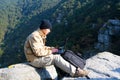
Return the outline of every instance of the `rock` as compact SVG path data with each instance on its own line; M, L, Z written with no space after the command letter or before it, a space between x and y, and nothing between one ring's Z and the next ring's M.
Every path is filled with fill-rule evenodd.
M57 73L55 67L53 65L45 67L46 68L36 68L31 66L27 63L19 63L21 64L17 64L9 66L9 68L4 68L0 69L0 80L47 80L47 79L51 80L52 79L57 80Z
M87 58L85 69L86 70L90 71L90 72L88 76L91 78L89 79L85 78L87 77L80 78L82 77L78 78L74 78L66 77L62 79L65 80L120 80L120 56L115 55L109 52L101 52L103 53L98 53L98 54L88 59Z
M88 79L85 77L74 78L70 77L65 77L61 80L120 80L120 56L115 55L109 52L102 52L86 60L86 65L84 69L90 71L89 75L87 75L91 78L89 79ZM50 80L50 78L58 80L57 79L57 73L55 68L52 64L52 66L49 66L45 68L35 68L31 66L26 63L19 63L21 64L16 64L11 66L8 68L4 68L0 69L0 80L47 80L49 78Z
M114 36L119 37L120 35L120 20L112 19L114 20L111 19L107 21L100 29L98 35L98 41L95 46L95 48L101 51L103 51L108 50L111 46L112 40L112 36Z

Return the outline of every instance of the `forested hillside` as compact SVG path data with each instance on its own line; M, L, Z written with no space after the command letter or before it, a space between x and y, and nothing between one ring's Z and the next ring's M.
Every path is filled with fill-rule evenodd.
M36 1L30 0L13 0L15 1L9 0L1 0L0 3L0 53L1 55L0 60L0 64L3 66L1 67L6 66L14 63L23 62L26 60L24 55L23 48L26 37L34 30L38 28L39 25L41 20L45 18L50 20L53 24L53 28L51 33L48 37L47 39L48 39L47 45L58 46L62 45L64 40L69 37L68 44L67 42L67 47L68 49L72 49L74 51L83 52L83 53L88 50L93 50L94 46L94 44L97 40L97 36L99 28L106 22L110 19L120 19L120 1L118 0L68 0L34 0Z
M31 0L23 0L21 1L17 1L16 4L16 6L12 9L17 8L18 12L19 13L14 12L15 11L11 11L9 12L9 9L8 11L9 13L13 13L11 14L11 16L15 17L16 14L17 17L18 17L14 23L15 25L11 22L8 23L8 21L6 21L10 18L8 18L8 13L4 16L7 18L5 21L4 18L0 20L3 21L9 24L4 26L1 26L2 29L3 27L6 31L1 30L1 31L3 35L1 35L2 38L1 39L2 41L0 47L0 55L1 53L0 64L1 62L3 66L7 66L6 65L14 63L19 62L25 61L25 57L24 55L23 48L24 42L26 38L33 30L37 29L39 25L41 20L45 18L49 18L49 14L50 15L57 9L55 9L57 5L58 5L63 2L65 1L63 0L64 1L58 0L51 0L53 1L45 0L39 0L35 1ZM12 2L15 2L11 0L8 0L12 3L8 5L14 6L13 5ZM9 20L15 19L13 17L12 19ZM14 13L15 13L15 15L14 16L13 12ZM13 25L10 26L10 24L11 24ZM9 61L6 60L10 59L9 60ZM7 5L6 3L5 5Z
M13 25L14 27L18 19L18 16L16 16L20 14L19 13L18 9L16 5L16 1L18 0L14 0L13 4L12 2L11 4L10 0L0 0L0 29L1 27L0 32L0 43L3 38L5 31L6 33L7 27L9 27L13 28ZM19 17L20 17L20 16L19 15Z
M57 32L52 33L51 36L53 37L51 42L54 43L58 44L61 43L62 40L65 40L66 37L70 37L67 47L72 50L81 52L87 51L93 49L94 45L94 44L97 40L97 37L99 29L103 26L103 24L109 20L110 19L120 19L120 1L118 0L102 0L104 1L98 0L88 0L81 2L83 1L77 0L69 0L71 1L67 1L60 5L58 9L57 9L53 15L54 19L56 19L56 22L58 22L55 27L56 30L52 30ZM117 45L116 47L118 47Z

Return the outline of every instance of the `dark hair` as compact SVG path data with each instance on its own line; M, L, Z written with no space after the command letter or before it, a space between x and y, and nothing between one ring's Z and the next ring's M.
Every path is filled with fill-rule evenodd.
M39 28L42 29L52 29L52 25L49 20L43 19L45 20L42 20L40 25Z

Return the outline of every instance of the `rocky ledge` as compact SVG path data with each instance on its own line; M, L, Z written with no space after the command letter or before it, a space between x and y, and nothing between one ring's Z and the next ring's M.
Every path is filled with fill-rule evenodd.
M7 68L4 68L0 69L0 80L53 80L51 79L57 80L57 73L55 67L53 65L45 67L46 68L36 68L32 66L27 63L20 63L18 64L12 65Z
M65 77L61 80L120 80L120 56L115 55L109 52L101 52L94 56L88 59L87 58L85 69L86 70L90 71L89 75L87 75L91 78L89 79L88 79L85 77L74 78L70 77ZM45 68L35 68L31 66L26 63L19 63L21 64L17 64L10 66L8 67L10 68L1 68L0 71L0 80L50 80L52 79L57 80L57 76L58 76L55 68L52 64L52 66L49 66Z
M91 78L89 79L85 78L87 77L81 78L72 78L68 77L70 78L66 77L62 79L65 80L120 80L120 56L115 55L109 52L101 52L103 53L98 53L98 54L86 60L88 61L86 61L87 63L85 67L86 70L90 71L89 75L87 75Z

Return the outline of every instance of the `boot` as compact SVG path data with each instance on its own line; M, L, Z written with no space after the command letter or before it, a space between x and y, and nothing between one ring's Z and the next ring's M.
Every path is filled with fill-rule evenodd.
M75 73L74 76L75 77L83 77L87 76L89 72L81 69L79 68L77 68Z

